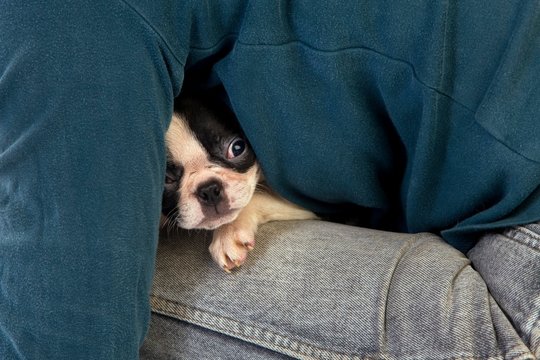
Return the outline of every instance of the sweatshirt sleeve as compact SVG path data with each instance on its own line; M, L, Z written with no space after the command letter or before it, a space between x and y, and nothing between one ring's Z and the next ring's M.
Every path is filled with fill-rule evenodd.
M182 85L184 54L173 49L152 25L125 3L117 1L69 1L30 2L9 1L0 3L0 196L0 354L3 359L137 359L139 346L146 332L150 313L148 299L153 271L165 159L163 135L171 115L173 98Z

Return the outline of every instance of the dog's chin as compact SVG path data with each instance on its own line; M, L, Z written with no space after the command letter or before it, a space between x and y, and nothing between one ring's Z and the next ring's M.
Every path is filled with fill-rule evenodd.
M197 222L191 223L187 223L180 221L178 225L182 228L187 229L193 229L214 230L225 224L227 224L235 220L238 216L240 210L230 211L230 212L226 214L221 214L213 216L206 216Z

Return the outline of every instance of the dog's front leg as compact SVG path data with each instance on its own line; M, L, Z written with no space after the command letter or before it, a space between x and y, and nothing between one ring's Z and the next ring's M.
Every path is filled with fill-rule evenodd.
M243 264L247 257L248 252L254 248L255 244L255 236L258 226L267 222L277 220L297 220L318 219L315 214L300 207L276 195L266 192L256 192L248 205L244 208L233 222L223 225L214 231L212 243L209 248L211 255L215 262L227 272Z

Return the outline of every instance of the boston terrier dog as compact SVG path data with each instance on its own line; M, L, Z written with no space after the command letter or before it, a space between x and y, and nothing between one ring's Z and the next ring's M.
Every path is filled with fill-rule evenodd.
M175 111L166 135L167 164L162 206L162 226L176 226L186 229L202 229L213 230L213 237L209 250L214 261L223 269L228 272L244 263L248 253L255 247L255 234L259 225L275 220L293 220L318 219L315 214L287 201L273 192L264 184L262 172L255 155L232 112L225 104L202 97L187 96L180 99L175 105Z

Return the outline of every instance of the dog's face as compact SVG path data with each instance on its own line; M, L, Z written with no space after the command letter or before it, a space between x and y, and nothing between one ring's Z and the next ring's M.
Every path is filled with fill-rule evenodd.
M234 220L251 199L260 177L260 171L254 154L230 111L225 107L214 107L194 99L183 100L174 115L166 135L168 158L163 199L162 212L169 222L174 222L179 226L186 229L207 229L211 230Z

